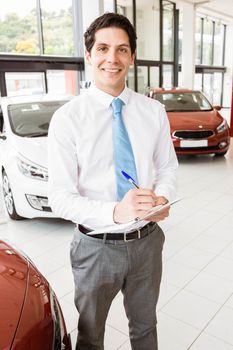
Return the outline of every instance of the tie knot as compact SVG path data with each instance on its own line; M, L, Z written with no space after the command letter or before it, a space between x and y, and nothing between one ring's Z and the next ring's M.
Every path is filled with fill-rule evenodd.
M113 109L114 114L117 113L121 113L123 104L123 101L121 99L117 98L118 99L114 99L111 104Z

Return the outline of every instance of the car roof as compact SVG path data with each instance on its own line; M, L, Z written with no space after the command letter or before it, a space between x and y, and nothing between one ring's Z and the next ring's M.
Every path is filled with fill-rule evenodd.
M150 91L150 92L155 93L161 93L159 94L168 93L183 93L190 92L188 93L198 92L199 94L200 90L196 90L185 88L172 88L168 89L162 88L152 88Z
M37 95L30 95L18 96L2 97L0 101L0 104L8 105L15 104L35 102L36 104L36 102L63 101L67 101L71 100L74 96L70 95L60 94L39 94Z

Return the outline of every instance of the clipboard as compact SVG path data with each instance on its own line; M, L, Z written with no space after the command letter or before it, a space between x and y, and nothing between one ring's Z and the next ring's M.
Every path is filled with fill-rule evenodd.
M135 218L135 222L138 222L143 221L148 219L155 214L158 213L174 204L182 199L180 198L177 199L173 201L165 203L167 204L162 204L154 207L147 212L143 217L139 218Z
M147 223L151 220L147 220L156 213L158 213L164 209L167 208L172 205L181 200L181 198L179 198L175 200L167 203L163 205L159 205L154 207L147 212L142 218L136 218L127 223L110 225L111 226L106 226L100 229L94 230L87 234L91 236L95 234L110 233L129 232L138 228L142 226L142 222Z

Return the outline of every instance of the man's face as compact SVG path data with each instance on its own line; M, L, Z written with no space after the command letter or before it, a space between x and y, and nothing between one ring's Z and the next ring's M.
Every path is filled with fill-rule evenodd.
M85 55L88 63L92 65L94 76L94 84L100 89L114 96L118 96L124 88L125 84L125 78L128 72L129 66L133 64L135 55L131 53L128 35L124 30L116 27L111 27L98 30L95 35L95 42L90 52L86 51Z

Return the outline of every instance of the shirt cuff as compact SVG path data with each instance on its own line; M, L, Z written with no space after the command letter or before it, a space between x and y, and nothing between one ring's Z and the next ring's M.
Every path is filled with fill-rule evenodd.
M115 206L116 206L117 202L109 202L105 203L102 209L101 217L100 219L104 226L111 225L112 225L116 224L113 219L113 215Z

